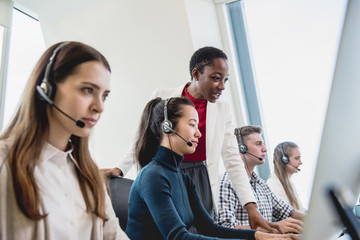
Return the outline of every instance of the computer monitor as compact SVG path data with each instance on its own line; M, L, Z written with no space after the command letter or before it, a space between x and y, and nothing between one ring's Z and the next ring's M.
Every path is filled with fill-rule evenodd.
M337 189L342 188L349 189L356 198L359 194L360 190L360 75L360 0L349 0L347 7L334 76L323 132L309 208L305 220L303 239L308 240L328 240L337 238L342 229L339 216L335 210L334 205L331 201L327 190L331 185Z

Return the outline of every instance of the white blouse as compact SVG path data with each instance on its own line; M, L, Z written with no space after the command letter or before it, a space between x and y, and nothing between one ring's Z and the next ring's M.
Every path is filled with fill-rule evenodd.
M290 204L290 202L282 185L279 179L276 175L275 173L272 173L268 179L267 182L267 184L274 193L281 199L285 202L289 204ZM299 197L295 187L293 183L290 178L290 183L294 191L295 196L300 206L300 211L304 213L308 210L303 206L303 204Z
M92 233L94 227L93 220L94 215L91 211L87 212L84 198L81 191L75 168L78 166L71 153L72 149L66 152L61 151L48 143L46 143L38 164L34 171L34 175L40 191L44 212L48 214L47 218L49 229L49 235L50 239L91 239ZM127 239L126 235L116 226L118 232L119 230L122 239ZM107 199L106 204L112 203Z
M105 200L105 213L109 220L104 221L93 213L87 213L85 202L80 189L79 182L76 176L76 163L71 155L71 151L64 152L47 143L44 146L39 161L34 170L34 176L39 188L40 194L40 209L41 213L46 213L48 216L38 221L29 220L18 207L13 186L9 164L7 160L7 155L10 149L8 140L0 140L0 230L1 234L0 239L32 239L40 240L75 239L98 240L130 240L122 230L116 217L109 197L106 193Z
M72 150L65 152L59 150L47 143L43 150L40 162L35 169L34 172L35 179L38 184L43 205L44 212L48 214L47 219L50 227L49 232L50 239L90 239L92 226L92 216L91 212L86 212L86 205L78 183L78 181L75 170L75 162L73 159L71 154Z

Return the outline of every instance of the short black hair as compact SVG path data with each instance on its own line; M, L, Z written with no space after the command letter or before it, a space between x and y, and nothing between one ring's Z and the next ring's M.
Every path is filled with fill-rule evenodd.
M209 46L207 46L197 50L191 57L189 67L191 79L192 77L192 72L194 68L196 68L202 73L205 66L209 66L212 65L214 59L218 58L222 58L226 60L228 59L226 54L221 50L217 48Z

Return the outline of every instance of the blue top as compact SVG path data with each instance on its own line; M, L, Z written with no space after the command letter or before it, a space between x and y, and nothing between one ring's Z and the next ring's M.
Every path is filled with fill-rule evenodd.
M233 229L222 227L214 223L213 219L209 216L202 204L193 183L190 178L179 170L179 166L184 158L167 148L159 146L157 154L149 164L142 169L133 184L130 193L128 215L128 221L126 233L131 240L154 239L202 239L212 240L218 237L240 239L254 239L255 230L247 230ZM187 231L193 224L202 235L191 234Z

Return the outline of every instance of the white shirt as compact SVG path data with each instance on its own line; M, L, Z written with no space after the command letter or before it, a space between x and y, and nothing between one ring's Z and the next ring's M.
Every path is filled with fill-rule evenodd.
M75 170L75 162L73 159L71 154L72 150L65 152L59 150L46 142L38 165L35 168L34 173L35 179L38 184L45 213L47 213L48 222L51 227L49 230L49 235L51 239L90 239L92 227L92 215L90 212L86 212L86 205L78 183L78 181Z
M290 202L282 185L279 179L276 175L277 174L272 173L268 179L267 182L267 184L274 193L281 199L285 202L289 204L290 204ZM299 204L300 209L298 209L302 212L306 212L307 210L303 205L299 197L295 187L293 183L290 178L290 183L292 187L296 198Z
M85 204L75 172L75 163L70 155L71 151L63 152L59 150L47 143L44 146L38 163L34 170L34 176L39 188L40 194L40 213L48 213L48 216L38 221L31 220L25 216L18 206L14 192L10 168L7 160L7 156L12 143L7 140L0 140L0 240L5 240L9 239L18 240L42 240L65 239L108 240L129 240L125 233L121 229L118 220L112 207L110 198L106 193L105 198L105 213L109 220L104 221L94 214L85 212Z

